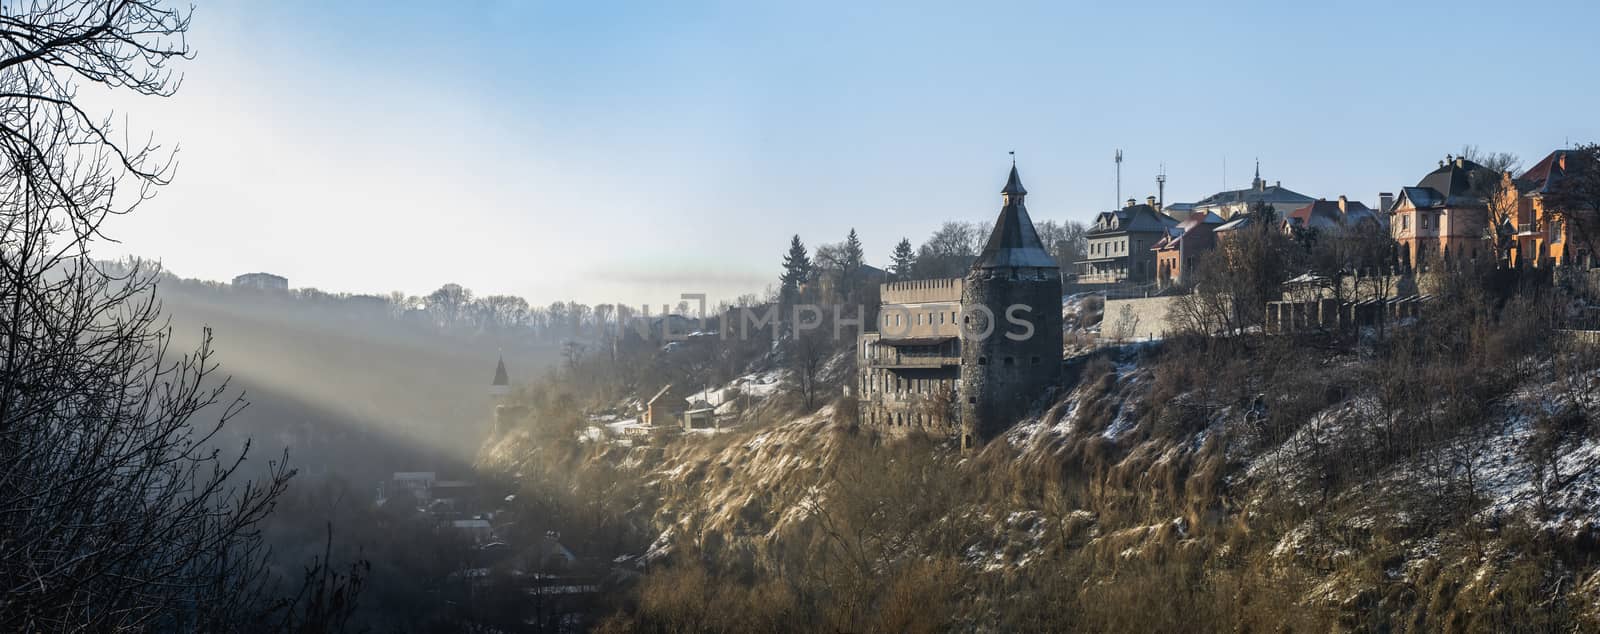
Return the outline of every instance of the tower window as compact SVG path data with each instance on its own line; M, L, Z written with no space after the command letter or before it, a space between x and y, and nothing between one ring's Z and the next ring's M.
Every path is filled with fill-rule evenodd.
M987 358L983 356L978 357L978 365L983 366L983 365L987 365Z
M1013 357L1004 357L1004 365L1009 367L1013 365L1014 361Z
M1040 357L1036 356L1032 356L1031 359L1031 363L1034 365L1038 365L1040 362Z
M977 401L976 397L969 397L968 399L968 403L970 404L974 404L974 406L977 402Z

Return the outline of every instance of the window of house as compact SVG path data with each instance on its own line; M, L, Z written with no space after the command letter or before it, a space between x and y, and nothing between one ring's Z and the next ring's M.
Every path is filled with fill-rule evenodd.
M979 357L978 358L978 365L982 366L987 364L987 359L985 356L981 356Z
M1409 216L1402 216L1402 230L1409 229Z
M976 397L969 397L968 399L968 403L971 404L975 404L978 402L977 401Z
M1004 365L1009 367L1013 365L1014 361L1013 357L1004 357Z
M1031 359L1031 364L1034 365L1038 365L1040 362L1040 357L1036 356L1032 356Z

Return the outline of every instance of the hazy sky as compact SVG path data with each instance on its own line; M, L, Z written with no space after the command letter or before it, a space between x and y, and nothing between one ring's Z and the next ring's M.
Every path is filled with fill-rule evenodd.
M881 264L902 235L920 243L942 220L993 220L1010 150L1016 150L1034 219L1086 220L1115 203L1113 149L1123 148L1123 197L1153 195L1158 165L1166 164L1169 202L1193 201L1224 186L1245 187L1257 156L1265 178L1312 196L1348 195L1374 205L1377 193L1408 185L1465 143L1519 154L1527 165L1568 141L1600 140L1597 9L1589 3L1451 2L1141 2L1088 4L870 3L506 2L203 2L196 12L183 90L173 100L115 100L132 127L181 146L177 179L141 211L108 226L123 243L103 251L160 258L180 276L218 279L262 269L329 291L424 293L446 282L546 303L552 299L656 304L692 290L724 296L761 290L774 279L791 233L815 246L858 228L873 264Z

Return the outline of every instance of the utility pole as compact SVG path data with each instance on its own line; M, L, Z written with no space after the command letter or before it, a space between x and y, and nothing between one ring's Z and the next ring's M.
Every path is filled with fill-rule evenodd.
M1120 191L1120 184L1121 180L1120 173L1120 168L1123 161L1122 150L1115 150L1114 161L1116 165L1116 199L1112 209L1120 209L1123 203L1123 200Z

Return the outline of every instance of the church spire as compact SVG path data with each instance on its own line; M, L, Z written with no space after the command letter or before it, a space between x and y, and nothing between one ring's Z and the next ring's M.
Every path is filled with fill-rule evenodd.
M1260 176L1259 158L1257 158L1255 162L1255 175L1252 184L1252 188L1259 191L1264 189L1265 183Z
M509 387L509 380L508 373L503 360L503 355L498 360L491 386L498 387Z

